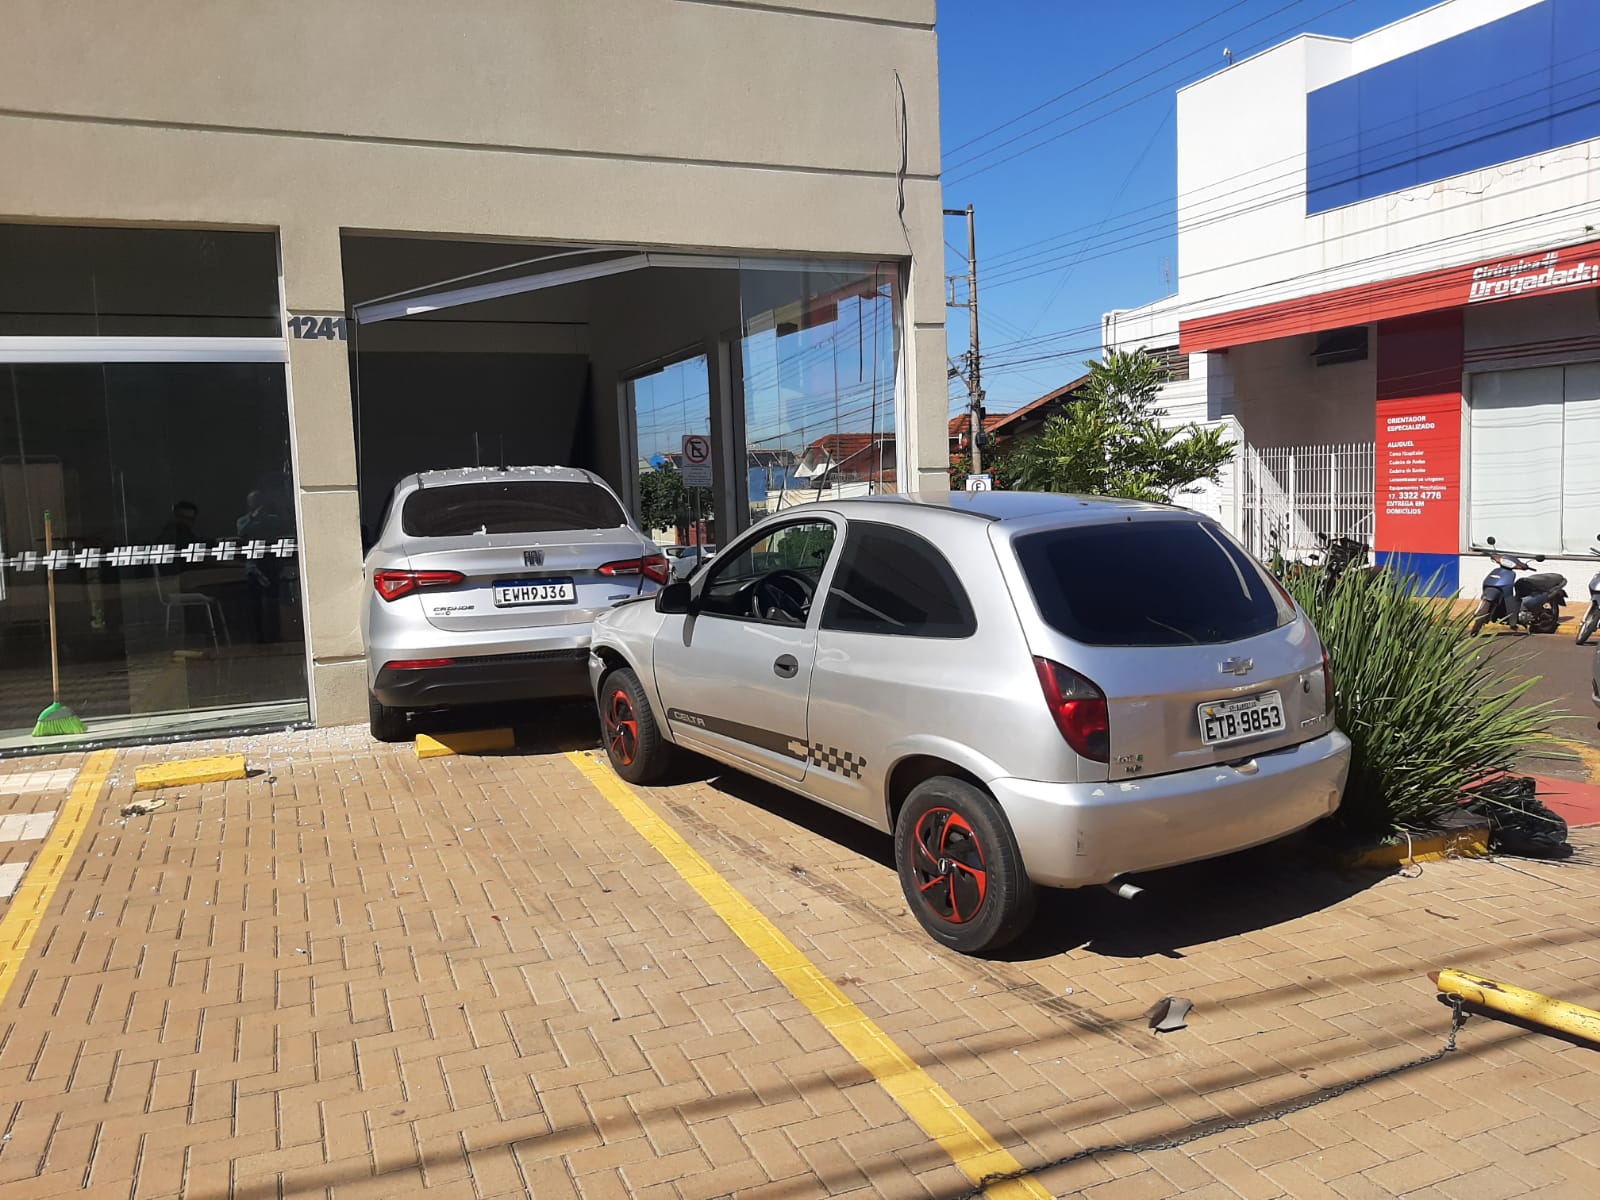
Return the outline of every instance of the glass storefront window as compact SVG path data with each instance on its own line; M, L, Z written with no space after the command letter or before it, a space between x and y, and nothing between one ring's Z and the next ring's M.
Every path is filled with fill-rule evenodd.
M639 473L639 516L646 531L663 545L716 544L713 480L703 485L694 485L696 467L683 463L684 438L689 435L712 436L708 360L702 353L630 380L628 386L634 418L637 468Z
M823 263L797 263L793 270L748 269L741 272L742 356L750 520L798 503L889 493L897 490L895 431L896 269L889 263L865 271Z
M0 599L0 754L59 746L61 739L32 739L33 722L51 699L51 577L62 702L85 722L90 740L107 741L302 721L309 715L285 373L282 362L185 361L182 345L164 344L162 361L91 361L105 343L65 332L72 288L87 263L93 291L128 265L117 253L102 265L70 236L81 231L0 226L0 243L15 245L18 228L63 251L61 290L26 297L9 261L0 256ZM213 287L217 281L158 271L144 293L124 274L116 302L128 324L113 328L121 337L199 335L224 315L227 333L277 332L275 247L271 235L267 236L273 301L265 305L259 276ZM39 361L36 351L16 349L19 326L36 336L72 336L73 362ZM113 230L122 249L161 246L167 230ZM186 304L198 310L192 321L177 310ZM92 314L106 334L107 310Z

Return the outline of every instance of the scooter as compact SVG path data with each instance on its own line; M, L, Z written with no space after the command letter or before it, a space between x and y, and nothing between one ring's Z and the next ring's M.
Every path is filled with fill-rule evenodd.
M1531 633L1553 633L1559 628L1561 607L1566 601L1566 578L1558 573L1544 572L1517 579L1516 572L1535 570L1519 556L1498 551L1494 537L1488 537L1486 547L1473 547L1476 551L1490 557L1495 565L1484 579L1480 604L1468 629L1475 635L1491 620L1505 623L1515 631L1524 620ZM1544 555L1534 556L1534 562L1544 562ZM1513 596L1516 600L1516 612L1510 607Z
M1580 624L1576 639L1578 646L1586 645L1600 623L1600 572L1597 572L1589 581L1590 605ZM1591 547L1590 554L1600 556L1600 548Z

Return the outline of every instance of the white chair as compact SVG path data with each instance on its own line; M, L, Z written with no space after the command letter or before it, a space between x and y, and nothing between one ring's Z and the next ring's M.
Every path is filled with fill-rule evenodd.
M192 608L204 609L214 650L220 651L222 643L231 646L231 640L220 602L214 597L204 593L167 590L160 567L154 567L153 572L156 583L157 596L164 608L164 632L170 637L174 615L178 615L181 623L184 610ZM221 642L219 642L219 625L221 632Z

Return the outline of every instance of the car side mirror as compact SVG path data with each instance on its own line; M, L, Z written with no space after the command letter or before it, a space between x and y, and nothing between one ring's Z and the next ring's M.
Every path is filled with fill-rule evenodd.
M676 580L662 587L656 594L655 607L657 612L672 615L688 615L692 613L694 606L691 587L686 581Z

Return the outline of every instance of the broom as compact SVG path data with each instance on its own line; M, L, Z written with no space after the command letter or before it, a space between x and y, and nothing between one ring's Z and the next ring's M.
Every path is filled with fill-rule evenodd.
M53 701L40 715L32 733L34 738L80 734L87 732L85 725L71 710L60 703L60 685L54 568L47 560L53 551L52 516L47 510L44 515L45 545L47 559L46 568L49 617L50 649Z

